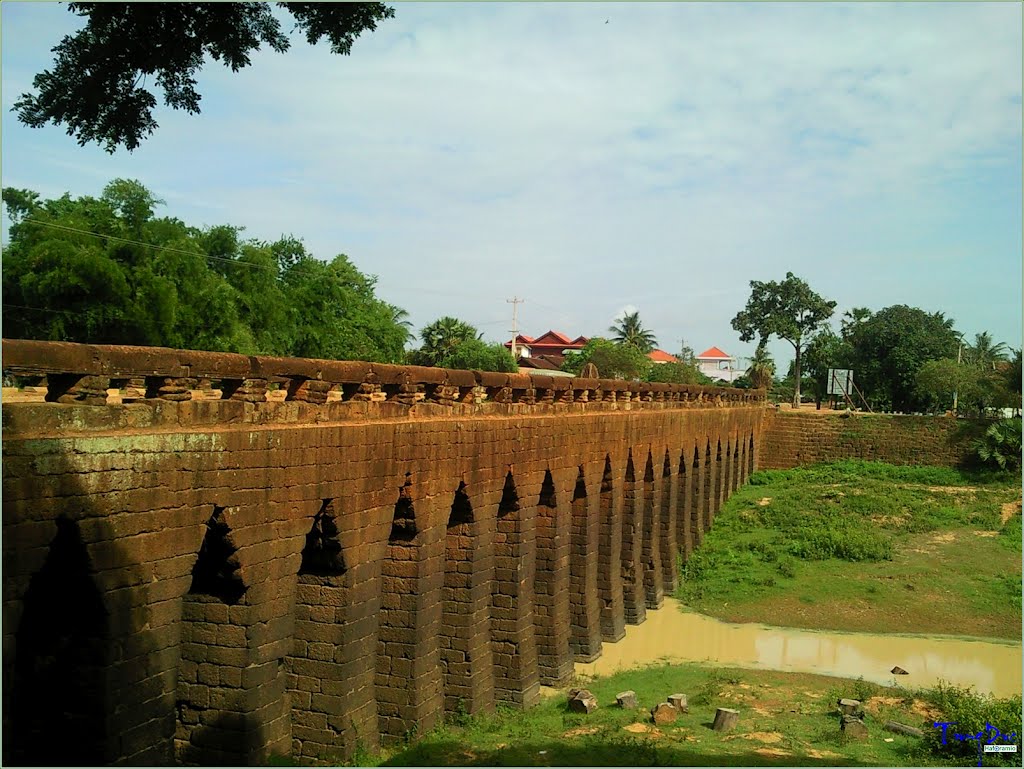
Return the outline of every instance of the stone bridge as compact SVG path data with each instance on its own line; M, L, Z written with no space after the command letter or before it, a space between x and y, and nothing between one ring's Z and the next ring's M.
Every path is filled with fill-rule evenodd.
M502 703L528 708L540 698L540 686L567 683L575 660L592 660L676 588L679 560L698 546L721 504L757 465L766 411L763 391L520 375L187 351L3 340L4 375L35 386L37 401L3 403L3 762L26 764L257 764L277 754L327 761L429 730L448 713L480 713Z

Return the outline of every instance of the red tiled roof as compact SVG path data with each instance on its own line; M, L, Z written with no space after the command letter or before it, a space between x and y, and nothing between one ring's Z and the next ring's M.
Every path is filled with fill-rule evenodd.
M534 357L528 358L524 357L519 359L518 364L520 368L529 368L547 370L560 370L560 366L544 357Z
M648 354L649 359L655 362L678 362L678 359L674 356L660 349L656 349Z
M713 358L718 359L730 359L733 357L714 346L695 357L701 359Z
M580 349L590 340L582 335L571 341L564 335L550 330L535 339L522 335L517 336L517 344L524 345L536 350L545 349L549 351L555 350L559 352L564 349ZM503 346L511 348L511 341L506 341Z
M524 345L529 346L533 344L534 340L530 337L521 334L516 336L515 341L517 345ZM504 341L504 347L511 348L513 342L509 341Z
M571 340L565 336L552 330L550 330L534 340L534 344L557 344L568 345L572 344Z

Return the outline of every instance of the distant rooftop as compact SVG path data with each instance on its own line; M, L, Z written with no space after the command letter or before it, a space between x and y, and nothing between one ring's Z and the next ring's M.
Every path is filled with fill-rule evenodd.
M648 358L654 362L663 363L675 363L679 361L675 356L660 349L656 349L648 354Z
M713 346L695 357L699 359L734 360L733 356L729 355L717 347Z

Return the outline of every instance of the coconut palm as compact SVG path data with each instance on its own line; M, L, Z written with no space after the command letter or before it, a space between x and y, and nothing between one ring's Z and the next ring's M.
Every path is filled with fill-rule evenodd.
M411 330L412 323L408 319L409 315L407 311L394 305L389 305L392 315L392 320L405 330L406 338L407 343L414 341L417 337Z
M968 345L965 353L967 362L989 370L995 370L997 362L1007 361L1009 349L1004 343L994 343L991 335L987 331L975 335L975 341L973 345Z
M638 312L626 313L620 321L609 328L610 332L614 334L614 341L624 344L632 345L644 353L649 353L656 347L657 343L653 332L643 328Z
M775 364L771 356L767 351L764 344L760 343L751 359L751 363L746 372L754 389L768 389L774 382Z
M420 335L424 343L419 352L424 361L424 365L438 365L438 362L448 357L464 342L478 339L482 336L474 327L463 321L449 316L445 316L423 328Z

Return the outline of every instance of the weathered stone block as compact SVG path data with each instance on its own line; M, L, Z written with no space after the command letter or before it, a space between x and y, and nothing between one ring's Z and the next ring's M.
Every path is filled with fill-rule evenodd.
M656 725L665 725L673 723L678 719L679 710L666 701L655 706L651 709L652 719Z
M636 709L639 705L636 693L632 690L628 690L620 693L616 697L616 702L618 706L624 709Z
M869 737L868 729L862 720L854 716L848 715L844 715L841 719L841 732L846 739L855 740L863 740Z

